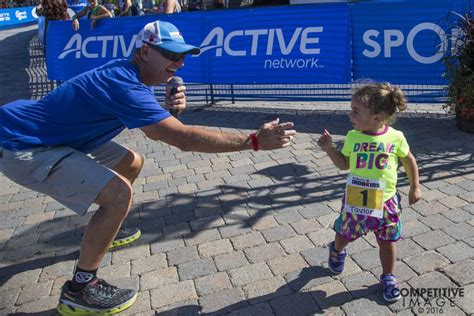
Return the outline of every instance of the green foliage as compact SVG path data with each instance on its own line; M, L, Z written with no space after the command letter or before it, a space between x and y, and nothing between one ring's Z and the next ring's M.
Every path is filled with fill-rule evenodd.
M463 15L455 13L458 18L456 26L463 34L455 39L451 54L445 57L444 61L446 68L446 76L449 81L448 90L448 100L445 108L452 112L462 109L474 109L474 21L471 9L469 12Z

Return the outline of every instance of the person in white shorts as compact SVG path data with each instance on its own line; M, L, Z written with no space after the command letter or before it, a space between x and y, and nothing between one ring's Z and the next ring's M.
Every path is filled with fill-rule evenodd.
M138 295L134 290L116 288L95 276L102 259L109 248L133 242L141 235L138 229L120 229L130 209L132 197L132 184L142 169L144 160L141 155L112 141L122 130L140 128L150 140L165 142L182 150L214 153L247 150L270 150L287 147L296 133L291 122L281 123L277 120L265 124L253 134L227 133L184 125L170 114L168 110L183 111L186 105L184 86L178 87L176 95L167 95L164 109L157 102L153 91L150 87L169 81L183 64L186 54L199 54L199 48L186 44L178 29L171 23L159 21L146 24L137 37L137 48L130 60L115 60L67 81L40 100L18 100L0 107L0 171L13 181L23 186L50 196L81 215L85 214L92 203L98 204L99 208L89 222L83 236L78 262L71 280L63 285L57 310L61 314L111 314L120 312L132 305Z

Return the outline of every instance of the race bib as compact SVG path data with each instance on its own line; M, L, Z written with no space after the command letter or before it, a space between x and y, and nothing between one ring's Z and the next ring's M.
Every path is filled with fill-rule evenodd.
M385 180L371 179L354 176L350 174L347 181L345 199L345 206L344 210L349 213L380 218L383 218L383 210L384 200L383 200L385 188Z

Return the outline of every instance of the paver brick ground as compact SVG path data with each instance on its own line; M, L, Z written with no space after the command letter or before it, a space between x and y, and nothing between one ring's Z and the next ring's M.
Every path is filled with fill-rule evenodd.
M252 132L264 122L278 115L282 121L293 121L299 134L291 146L279 151L212 154L182 152L163 143L146 140L141 131L126 131L118 136L117 141L143 154L146 158L144 169L134 185L134 202L127 224L141 227L144 236L133 245L106 255L98 272L114 284L139 289L137 303L123 314L150 315L194 315L208 313L238 315L298 315L324 313L329 315L392 314L408 315L421 312L402 301L390 305L383 302L378 281L381 271L376 240L371 234L349 245L345 272L337 277L327 270L327 244L333 237L332 225L339 212L346 173L337 170L315 142L326 127L340 146L346 133L351 127L347 118L348 103L282 102L220 102L200 111L187 110L180 118L186 124L203 126L214 130ZM403 130L419 165L424 199L410 208L407 203L408 182L404 173L399 176L399 188L402 198L404 231L398 244L398 276L403 288L446 287L465 290L465 296L453 299L454 306L445 309L447 315L472 314L474 297L474 179L474 136L457 130L453 119L443 113L440 104L431 105L409 104L409 111L398 118L396 127ZM57 301L61 285L70 277L78 256L80 238L93 210L81 218L50 198L18 186L0 174L0 315L23 313L34 315L52 315ZM56 85L46 78L44 60L36 35L36 26L0 32L0 69L9 73L1 77L0 105L19 98L40 98Z

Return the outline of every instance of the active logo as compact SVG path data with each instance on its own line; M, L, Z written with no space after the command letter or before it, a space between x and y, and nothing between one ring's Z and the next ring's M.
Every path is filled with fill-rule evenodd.
M263 63L263 68L284 69L323 68L320 59L313 56L320 55L322 49L318 47L320 39L317 35L323 33L323 26L313 26L311 27L300 27L284 32L282 28L268 29L236 30L225 34L223 28L219 27L213 28L204 39L200 46L202 53L214 54L216 58L225 55L234 57L255 56L261 54L265 56L277 55L277 58L265 59ZM76 59L85 58L89 59L129 57L135 48L136 33L132 38L122 35L91 36L83 38L80 33L75 33L69 40L57 59L64 59L70 56ZM288 58L284 57L293 54L310 55L306 58ZM172 37L181 37L180 33L176 32ZM233 47L239 45L239 49Z
M72 53L76 59L85 58L93 59L111 57L111 58L126 57L130 56L135 47L135 42L137 35L135 34L130 41L126 41L123 35L93 36L82 38L81 34L75 33L70 39L57 59L63 59ZM106 53L111 49L112 51L111 56ZM95 46L95 50L90 49L88 46Z
M320 48L313 46L319 43L319 37L314 35L323 32L323 26L309 27L304 28L300 27L295 28L291 34L291 38L286 38L282 28L243 30L235 30L226 34L222 27L216 27L211 30L200 45L201 50L201 54L211 49L215 49L215 57L223 56L223 52L230 56L253 56L257 55L259 47L264 47L266 56L273 55L275 50L279 50L282 55L290 55L296 48L301 54L308 55L315 55L320 54ZM233 42L239 42L241 47L246 49L235 50L231 46Z
M214 50L214 57L221 57L225 55L235 57L255 56L260 55L268 56L279 55L287 56L295 53L305 55L320 55L321 49L317 46L320 41L319 34L323 33L323 26L313 26L309 27L297 27L293 30L285 31L281 28L235 30L225 34L223 27L216 27L211 30L200 45L201 51L200 56L204 53L209 53ZM280 57L271 59L265 59L263 63L263 69L309 69L323 68L318 58L311 57L307 58L293 58Z

